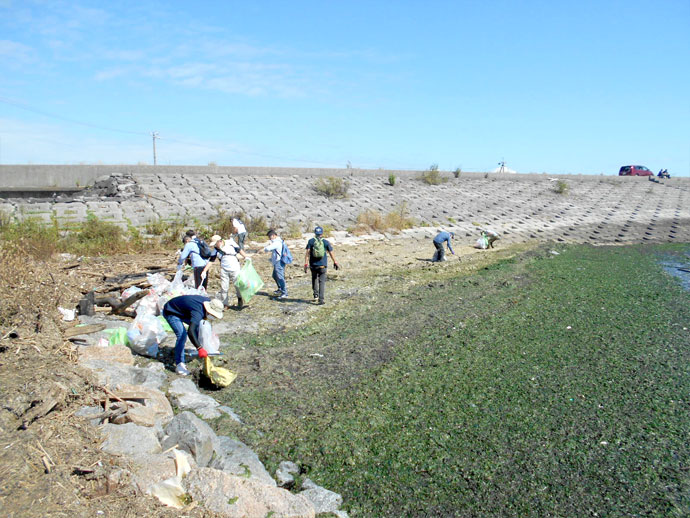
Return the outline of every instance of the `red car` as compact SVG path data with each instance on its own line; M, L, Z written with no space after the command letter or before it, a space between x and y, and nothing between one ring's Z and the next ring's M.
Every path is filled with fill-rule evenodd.
M644 166L638 165L628 165L626 166L622 166L619 171L619 176L653 176L653 172Z

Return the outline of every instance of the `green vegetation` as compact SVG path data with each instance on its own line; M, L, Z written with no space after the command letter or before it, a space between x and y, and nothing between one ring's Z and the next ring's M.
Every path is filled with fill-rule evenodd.
M438 185L443 183L448 180L440 175L439 169L437 164L432 164L427 171L422 172L420 178L423 183L431 185Z
M396 182L396 175L392 173L390 173L388 177L388 182L390 186L394 186Z
M319 178L315 181L314 188L316 192L329 198L346 198L349 187L349 183L348 181L338 177L328 177L326 178Z
M688 516L690 488L688 473L690 423L687 396L690 392L690 295L659 268L657 254L688 254L686 246L558 247L559 256L544 248L488 265L472 273L450 268L402 270L374 274L364 282L376 288L351 299L342 299L330 315L293 331L240 340L231 347L254 349L257 367L230 390L214 395L226 398L250 426L231 429L256 449L270 470L286 458L304 465L311 480L342 494L350 516L562 516Z
M558 194L565 195L569 192L569 186L567 182L563 180L558 180L555 185L553 189L554 192Z
M456 179L460 177L462 171L460 167L457 167L453 172L454 178L456 178Z
M372 232L400 231L404 229L411 228L415 225L415 220L409 214L407 202L402 202L392 211L383 216L379 211L371 209L360 213L357 217L356 226L350 229L350 232L360 235Z

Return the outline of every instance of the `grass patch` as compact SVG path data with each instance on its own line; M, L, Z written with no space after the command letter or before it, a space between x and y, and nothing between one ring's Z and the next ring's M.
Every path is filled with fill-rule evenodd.
M420 179L423 183L430 185L438 185L446 182L447 178L442 177L437 164L432 164L428 170L422 172Z
M379 211L371 209L358 214L355 227L349 229L352 234L361 235L373 232L383 232L392 231L397 232L415 226L416 222L414 218L410 217L407 202L402 202L392 211L383 216Z
M558 180L555 184L553 190L555 193L563 195L567 195L569 191L569 185L566 181L562 180Z
M329 198L346 198L349 187L349 182L343 178L335 177L328 177L326 178L319 178L315 181L313 189L318 193Z
M560 247L560 256L552 256L547 248L489 265L473 274L443 277L443 272L416 273L403 270L386 273L376 289L350 304L346 300L330 317L283 334L257 337L244 345L260 354L262 369L239 381L229 396L235 409L261 434L242 436L255 447L271 469L287 458L309 467L307 475L321 485L342 493L351 516L579 516L596 513L600 516L685 516L690 492L687 460L690 456L687 395L690 391L690 333L682 328L690 321L690 296L656 264L656 252L679 253L684 249L672 246L598 247ZM318 351L324 357L317 360L294 351L304 343L304 351ZM276 358L276 370L261 372L270 355Z

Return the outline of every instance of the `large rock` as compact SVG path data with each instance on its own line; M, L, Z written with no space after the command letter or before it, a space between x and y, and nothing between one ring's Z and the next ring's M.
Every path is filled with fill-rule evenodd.
M102 432L106 438L101 446L101 450L110 454L134 456L151 453L157 453L161 451L161 446L159 442L154 428L139 426L133 423L128 423L123 425L107 424L103 427Z
M198 502L208 509L229 518L263 517L270 516L274 518L315 518L315 512L311 503L305 498L280 488L264 485L259 482L208 468L200 468L191 472L185 481L189 494L195 502Z
M130 348L124 345L111 345L106 347L94 346L78 347L79 360L79 364L89 367L92 362L101 360L102 361L113 362L129 366L134 365L134 359Z
M289 461L282 461L279 465L276 471L275 475L279 486L282 487L291 488L294 483L294 478L293 474L299 474L300 470L298 465L293 462Z
M143 406L134 407L127 411L125 415L129 422L133 422L140 425L153 426L158 422L164 426L168 424L174 416L173 410L166 396L160 390L151 387L122 384L117 387L115 394L131 394L143 397L138 401Z
M212 458L217 438L212 429L203 421L190 412L186 411L175 416L165 429L167 436L163 441L162 446L166 450L177 445L178 449L189 452L194 458L197 464L202 467L207 467Z
M215 455L209 467L215 468L231 474L255 480L264 484L272 486L276 486L276 482L270 475L259 458L256 453L243 443L221 435L217 440L215 448Z
M220 405L216 400L209 396L200 393L196 385L191 379L179 378L171 382L168 393L173 404L183 410L190 410L194 412L204 419L212 419L221 416Z
M133 486L142 494L146 494L152 486L170 478L176 476L176 468L174 451L170 451L166 453L141 455L133 458L131 462L132 482ZM196 468L196 463L190 454L184 451L180 453L185 456L192 468Z
M122 384L137 385L141 385L159 389L167 380L167 376L164 370L159 367L160 363L155 363L151 364L145 368L134 366L130 366L113 363L105 360L92 360L83 364L87 368L91 369L96 380L96 384L106 386L113 389Z
M309 479L305 479L302 486L305 489L299 493L310 501L314 507L316 514L335 513L342 504L343 499L341 495L317 485Z

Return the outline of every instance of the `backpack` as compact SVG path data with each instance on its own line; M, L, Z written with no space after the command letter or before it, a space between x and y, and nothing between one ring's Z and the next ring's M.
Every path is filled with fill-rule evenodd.
M293 261L293 257L289 249L285 243L283 241L283 246L280 260L283 264L287 265L292 263Z
M195 238L194 242L195 241L198 246L199 250L199 254L202 259L208 259L214 254L211 248L204 240L199 238Z
M323 238L317 237L314 242L311 251L312 257L319 259L324 257L326 252L325 244Z

